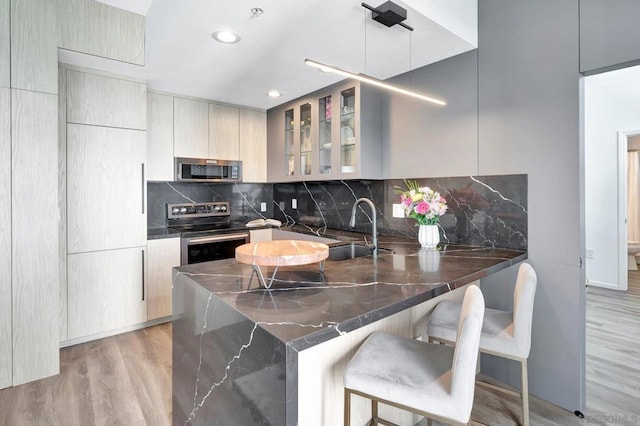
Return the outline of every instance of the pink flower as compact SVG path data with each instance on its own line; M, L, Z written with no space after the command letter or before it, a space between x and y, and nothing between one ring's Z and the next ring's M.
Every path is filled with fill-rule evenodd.
M405 208L410 206L412 202L411 198L406 196L403 193L401 196L401 203Z
M421 201L415 206L416 213L421 214L426 214L430 209L430 208L429 204L425 201Z

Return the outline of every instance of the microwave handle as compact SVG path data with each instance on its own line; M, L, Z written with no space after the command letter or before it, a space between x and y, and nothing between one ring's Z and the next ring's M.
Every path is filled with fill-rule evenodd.
M141 214L145 215L145 164L141 162Z

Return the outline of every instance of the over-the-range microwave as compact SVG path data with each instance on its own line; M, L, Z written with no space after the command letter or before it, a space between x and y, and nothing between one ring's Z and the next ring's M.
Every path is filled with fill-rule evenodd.
M242 161L191 158L175 157L175 181L205 182L242 182Z

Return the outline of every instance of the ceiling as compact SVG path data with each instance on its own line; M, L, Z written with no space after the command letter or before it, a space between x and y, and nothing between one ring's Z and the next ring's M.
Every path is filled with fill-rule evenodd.
M416 30L411 32L397 25L389 28L370 19L371 13L354 0L100 0L106 3L141 14L146 13L146 65L141 67L69 52L61 54L61 61L145 79L149 88L245 106L267 109L341 80L339 76L320 72L303 64L309 58L358 73L364 73L380 79L385 79L472 49L477 46L477 0L408 0L395 2L408 10L406 22ZM242 41L229 45L221 44L211 39L211 33L219 29L229 29L239 34ZM280 91L284 96L274 99L266 96L266 92L273 89ZM255 17L250 10L255 7L263 8L264 13ZM366 2L375 7L381 4L382 0Z

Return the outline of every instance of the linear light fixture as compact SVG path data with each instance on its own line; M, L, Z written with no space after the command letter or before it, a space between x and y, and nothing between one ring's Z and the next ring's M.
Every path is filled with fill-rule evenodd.
M371 85L402 94L439 105L444 106L448 104L443 100L428 96L391 85L385 82L363 74L357 74L338 68L334 66L328 65L315 61L309 59L305 59L305 64L324 72L331 72L348 78L352 78Z

